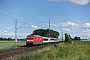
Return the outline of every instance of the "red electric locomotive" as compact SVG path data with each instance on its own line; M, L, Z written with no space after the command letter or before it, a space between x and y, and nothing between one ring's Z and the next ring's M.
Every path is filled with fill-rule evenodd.
M39 44L43 44L43 40L42 36L31 34L27 36L26 42L26 46L35 45Z

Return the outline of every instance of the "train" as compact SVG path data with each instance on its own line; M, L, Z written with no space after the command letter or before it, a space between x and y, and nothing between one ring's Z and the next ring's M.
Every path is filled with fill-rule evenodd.
M56 38L43 37L43 36L33 34L29 34L28 36L27 34L26 42L26 46L30 46L34 45L45 44L50 43L59 42L61 41Z

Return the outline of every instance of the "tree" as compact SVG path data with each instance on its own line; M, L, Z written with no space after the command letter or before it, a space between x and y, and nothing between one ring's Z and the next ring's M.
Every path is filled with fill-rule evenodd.
M81 38L76 36L75 35L74 40L80 40Z
M40 35L46 37L48 37L49 35L49 29L36 29L38 30L34 30L33 33L33 34ZM51 37L58 38L59 34L59 32L52 30L50 30L50 38Z
M70 35L66 33L65 34L65 42L72 43L72 39Z
M0 39L1 40L3 40L2 36Z
M7 40L10 41L8 40L12 40L12 38L8 38Z
M7 40L7 38L3 38L3 40Z

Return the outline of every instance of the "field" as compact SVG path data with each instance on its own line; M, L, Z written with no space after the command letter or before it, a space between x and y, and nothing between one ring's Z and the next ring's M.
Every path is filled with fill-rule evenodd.
M83 45L90 45L90 41L74 41L75 43Z
M18 48L20 46L24 46L25 45L25 41L18 41L16 44L15 41L0 41L0 50L4 50L9 49Z
M89 60L90 58L90 41L74 41L74 43L73 44L69 44L63 43L64 44L53 45L53 47L48 47L41 50L38 50L38 52L35 52L31 54L17 58L18 59L14 58L17 60ZM18 41L16 44L15 41L0 41L0 50L4 50L9 49L17 48L21 46L24 46L26 42L24 41Z
M74 43L72 44L64 44L54 45L52 49L51 46L47 51L45 47L45 51L43 48L43 51L31 54L27 55L28 56L23 56L19 58L15 59L18 60L90 60L90 41L85 42L87 41L83 42L85 41L74 41Z

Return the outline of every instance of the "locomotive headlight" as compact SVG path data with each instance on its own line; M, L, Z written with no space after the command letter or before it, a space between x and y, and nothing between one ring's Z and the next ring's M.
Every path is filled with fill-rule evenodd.
M34 40L29 40L32 41Z
M26 40L29 41L31 40Z
M34 41L32 40L26 40L29 41Z

